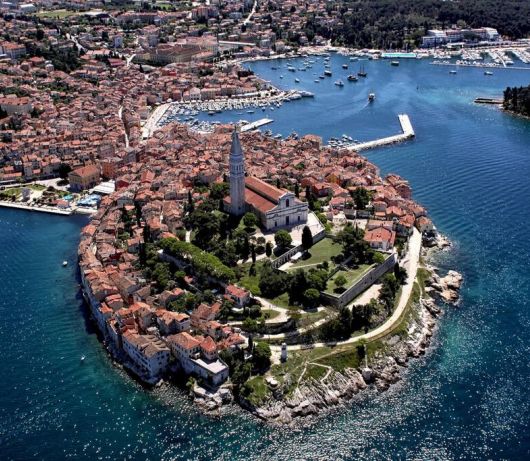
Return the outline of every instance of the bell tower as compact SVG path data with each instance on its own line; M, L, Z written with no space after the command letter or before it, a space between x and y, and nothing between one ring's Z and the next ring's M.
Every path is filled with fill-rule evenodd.
M231 150L229 159L230 179L229 177L230 195L230 210L231 214L239 216L245 213L245 169L243 152L241 146L239 136L239 129L235 128L232 134L232 139Z

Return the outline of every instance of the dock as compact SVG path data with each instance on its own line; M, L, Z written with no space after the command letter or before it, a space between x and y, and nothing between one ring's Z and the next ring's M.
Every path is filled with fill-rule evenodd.
M241 127L241 132L244 132L254 130L262 126L269 124L273 122L273 120L268 118L264 118L248 124Z
M488 104L501 105L503 104L503 100L502 99L488 98L483 97L479 97L474 100L474 103L481 104Z
M415 133L409 118L407 114L399 114L398 116L402 131L402 133L400 134L371 141L344 146L348 149L353 150L358 152L366 150L384 146L401 142L411 139L415 137Z

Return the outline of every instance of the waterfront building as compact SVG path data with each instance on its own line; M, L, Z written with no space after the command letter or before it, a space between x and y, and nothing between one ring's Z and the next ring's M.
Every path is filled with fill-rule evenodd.
M145 375L149 378L154 378L159 377L166 370L169 363L170 355L170 350L162 340L153 335L141 335L133 331L128 330L122 336L123 348L126 353L134 363L138 372Z
M217 386L228 380L228 367L218 356L216 343L209 335L205 338L201 337L195 337L186 332L182 332L168 337L167 340L172 352L182 369L187 374L194 375L203 379L210 385Z
M70 184L70 190L76 192L89 189L96 186L98 184L100 177L100 168L96 165L88 165L83 167L76 169L69 173L68 177Z

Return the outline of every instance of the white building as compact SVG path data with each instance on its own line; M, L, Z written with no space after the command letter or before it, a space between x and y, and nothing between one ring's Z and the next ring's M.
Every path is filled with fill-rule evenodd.
M200 340L186 332L182 332L168 337L167 340L173 354L175 356L185 373L197 376L201 378L211 385L218 386L227 380L229 375L229 371L227 366L223 361L218 358L217 350L215 342L210 336Z
M141 335L135 332L127 331L122 335L123 349L135 364L139 372L144 374L149 378L155 378L159 376L166 370L169 363L170 355L170 350L162 340L152 335Z

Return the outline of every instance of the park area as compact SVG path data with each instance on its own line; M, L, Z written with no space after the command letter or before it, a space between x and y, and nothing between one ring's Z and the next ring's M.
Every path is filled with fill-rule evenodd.
M335 273L328 281L327 289L324 292L331 294L337 294L345 291L352 286L364 275L376 265L374 264L362 264L353 268L342 268Z
M331 238L324 238L311 247L306 256L303 255L299 260L294 263L292 263L285 269L292 270L300 268L307 269L314 267L327 261L332 268L333 264L332 258L338 255L343 251L343 247L339 243L335 243Z

